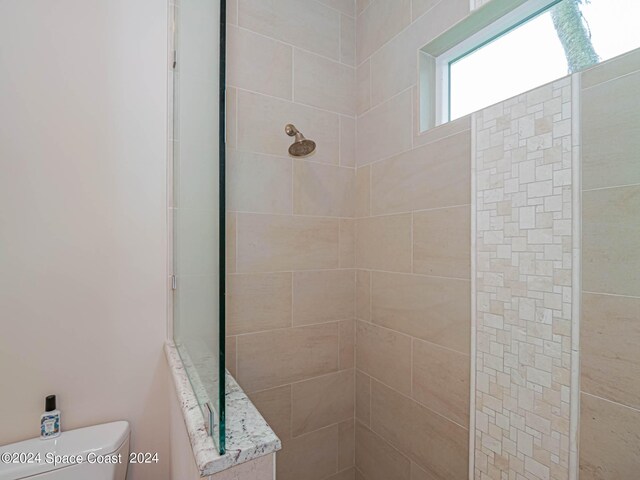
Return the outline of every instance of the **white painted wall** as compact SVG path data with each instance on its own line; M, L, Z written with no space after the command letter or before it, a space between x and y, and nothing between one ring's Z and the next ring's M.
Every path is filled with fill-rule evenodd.
M162 479L169 475L167 374L162 348L166 335L167 224L166 220L167 76L167 1L157 0L0 0L0 445L36 436L45 394L57 393L63 414L63 427L67 429L124 418L133 424L133 450L159 452L161 465L131 467L129 480Z

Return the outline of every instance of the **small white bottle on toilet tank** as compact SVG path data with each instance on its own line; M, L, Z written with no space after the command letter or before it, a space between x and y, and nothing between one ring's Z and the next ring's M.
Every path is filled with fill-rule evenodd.
M61 434L61 412L56 407L56 395L50 395L46 397L45 404L45 412L41 415L40 436L43 439L49 439L57 437Z

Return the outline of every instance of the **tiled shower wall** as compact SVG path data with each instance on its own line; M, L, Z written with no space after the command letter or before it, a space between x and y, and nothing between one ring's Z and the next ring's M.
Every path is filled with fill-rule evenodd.
M478 290L518 272L528 277L509 297L489 290L488 315L502 315L503 327L517 315L522 324L514 325L512 337L489 316L478 325L479 416L477 450L490 446L493 466L475 478L500 478L499 471L521 472L523 478L567 478L569 422L568 410L571 339L571 220L572 201L567 191L567 127L572 113L568 80L503 104L503 116L493 113L496 130L484 147L481 130L494 128L489 117L481 113L482 128L468 116L420 135L417 124L417 49L469 14L469 0L382 0L347 2L324 0L284 1L233 0L229 2L229 207L229 267L228 366L284 442L278 461L278 479L468 479L471 342L471 224L472 158L476 150L511 152L495 160L497 169L509 169L524 181L515 186L504 170L493 172L503 180L503 197L477 215L478 222L487 215L507 234L490 246L489 273L480 261ZM617 328L604 338L601 324L592 324L598 339L631 338L621 361L596 352L589 356L586 328L583 332L583 450L613 471L606 479L621 478L638 461L626 451L637 432L637 404L633 404L635 383L620 373L620 383L608 384L624 364L636 373L637 293L603 291L607 304L597 303L599 293L584 296L585 323L590 311L614 312ZM318 154L302 161L285 155L290 141L282 129L290 121L318 143ZM585 429L595 438L617 423L628 426L610 440L616 449L603 454L599 440L590 448ZM602 389L584 387L586 358L598 358L604 373L598 381ZM617 77L623 86L634 80L619 64L607 67L616 72L584 89L597 95L597 85ZM585 189L633 196L623 179L613 184ZM619 221L631 239L639 227L621 216ZM585 250L588 254L588 212L585 208ZM516 199L517 211L509 211L505 199ZM516 387L521 367L528 380ZM522 331L531 336L532 344L517 337ZM633 98L623 97L622 105L633 105ZM533 261L541 271L529 271Z
M580 480L636 479L640 470L640 296L640 102L637 95L640 82L640 50L628 54L583 73L582 77L583 251L583 280L581 330L581 412L580 435Z
M470 237L471 169L471 125L469 116L420 135L417 127L417 50L469 14L469 0L357 1L357 101L356 250L357 283L356 304L357 325L356 382L356 478L370 480L467 479L468 473L471 299Z
M353 0L228 0L228 212L228 267L227 366L283 441L283 448L277 457L277 477L281 480L346 480L354 477L354 371L355 261L354 238L355 145L355 4ZM287 150L293 140L284 133L286 123L293 123L318 145L316 154L306 159L289 158Z

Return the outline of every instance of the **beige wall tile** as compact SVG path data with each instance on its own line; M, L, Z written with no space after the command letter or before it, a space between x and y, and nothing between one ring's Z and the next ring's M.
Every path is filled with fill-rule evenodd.
M355 217L365 217L370 215L370 171L371 167L367 165L367 166L357 168L356 173L356 184L355 207Z
M338 463L338 470L341 471L355 465L355 421L352 419L339 424L339 440Z
M398 0L391 2L380 0L372 0L369 6L357 19L356 37L357 47L357 62L360 63L368 57L385 43L409 24L411 20L410 7L411 9L410 0Z
M442 0L412 0L412 19L414 20L426 12Z
M327 478L327 480L356 480L356 471L354 467L351 467L336 474L332 476Z
M440 140L376 164L372 166L372 214L384 214L470 204L470 132L466 131Z
M585 392L636 408L640 410L640 298L635 298L583 293L581 329L581 389Z
M300 50L296 49L294 53L294 101L346 115L355 115L356 111L355 98L355 68Z
M234 273L236 270L236 228L237 218L235 213L228 213L226 219L226 269L227 273Z
M640 296L640 250L637 245L640 233L640 186L633 186L583 192L583 289L590 292L611 293L623 295Z
M582 88L587 88L616 78L625 75L638 71L640 68L640 49L636 49L625 54L599 64L582 72L581 77Z
M238 150L286 156L293 139L284 133L284 128L286 124L294 122L296 126L303 134L317 143L318 147L309 159L321 163L338 164L339 158L339 122L337 114L246 91L238 91L237 124L237 146Z
M292 273L259 274L237 274L228 276L227 293L227 334L234 335L288 327L292 326Z
M470 359L469 355L462 354L421 340L413 339L412 372L412 397L419 402L435 412L467 428L469 424L470 398Z
M248 392L262 390L334 372L338 369L339 338L338 323L302 327L238 336L238 382Z
M371 0L356 0L356 12L358 16L364 9L368 7L371 2Z
M350 319L354 317L355 313L354 297L355 293L355 270L330 270L330 271L296 272L293 275L293 325L303 325L321 323Z
M243 152L228 148L227 152L228 164L227 174L228 196L228 209L232 211L239 211L257 213L292 214L292 160L288 158Z
M412 97L411 90L407 89L406 91L371 109L358 118L357 129L357 148L356 153L358 166L365 165L408 150L412 145Z
M414 147L429 144L445 138L471 129L471 115L466 116L446 123L420 133L418 118L416 109L414 121ZM414 89L414 93L417 99L417 89ZM417 107L417 103L414 102L414 106Z
M364 270L358 270L356 278L356 317L362 320L369 322L371 319L371 272Z
M312 0L279 0L275 1L255 0L239 0L239 25L259 33L337 60L339 53L340 12Z
M370 394L371 384L371 380L369 376L359 370L356 370L355 385L355 409L356 419L365 425L370 427L370 410L371 398Z
M376 269L390 271L411 272L411 214L364 218L356 220L356 266L359 268Z
M372 322L466 354L469 354L470 337L471 287L469 281L462 280L378 272L372 272Z
M236 369L237 355L237 345L235 336L228 336L225 340L225 367L235 378L237 373Z
M321 480L337 472L338 436L338 426L335 425L301 436L289 441L284 441L282 451L277 454L276 469L276 479L281 480Z
M599 398L583 394L581 398L580 449L580 480L617 480L637 478L640 461L640 451L638 447L640 427L640 411L631 409Z
M280 439L285 441L291 438L292 395L291 390L291 385L284 386L252 393L249 396L252 402Z
M355 66L356 43L356 26L354 18L343 14L340 21L341 28L340 47L340 61L345 64L352 66Z
M587 189L640 183L640 163L637 159L640 148L640 99L637 94L640 81L640 71L582 91L582 144L583 188ZM638 70L640 63L636 63Z
M440 35L448 30L469 14L470 5L468 0L452 0L433 2L430 0L412 0L417 9L413 14L414 21L408 29L412 31L410 47L415 50L422 48ZM421 10L429 7L429 3L435 3L426 15Z
M410 476L410 462L408 458L390 445L381 438L359 422L356 422L356 466L366 480L409 480Z
M303 215L326 216L338 216L349 217L353 215L354 207L355 183L355 169L330 165L326 165L300 160L294 160L294 166L293 195L294 213Z
M340 347L339 370L355 368L355 322L354 318L349 320L345 320L339 323Z
M227 32L227 66L228 84L243 89L292 100L292 47L247 30L230 26Z
M443 478L454 480L466 480L468 476L468 431L418 404L414 401L377 382L372 383L372 430L414 460L424 468Z
M376 106L417 83L417 65L418 53L417 49L411 47L412 42L410 37L413 33L413 29L406 29L383 46L370 58L371 66L371 100L372 106ZM405 111L405 116L411 113Z
M356 161L356 122L355 118L349 116L341 115L340 118L340 166L355 167Z
M340 255L339 264L340 268L355 268L355 220L351 219L340 219L339 228L340 226Z
M412 461L411 464L411 480L441 480L435 474L428 472Z
M408 395L411 393L411 338L400 333L358 320L356 332L356 367L363 372Z
M227 2L227 15L226 20L228 24L233 25L237 25L237 18L238 0L232 0Z
M370 60L368 59L359 65L356 70L356 107L357 113L359 116L371 108L371 88L370 65Z
M469 206L462 206L413 213L413 272L429 275L470 279L471 214Z
M227 92L226 97L226 144L228 148L237 148L237 90L232 87L227 87L226 92Z
M351 17L355 17L355 2L352 0L318 0L322 3L328 6L340 11L345 14Z
M354 370L351 369L296 383L292 385L292 435L296 437L330 425L351 419L354 415L355 387Z
M339 223L338 219L245 214L238 214L237 228L238 232L238 272L284 271L302 269L323 269L338 268L338 249Z

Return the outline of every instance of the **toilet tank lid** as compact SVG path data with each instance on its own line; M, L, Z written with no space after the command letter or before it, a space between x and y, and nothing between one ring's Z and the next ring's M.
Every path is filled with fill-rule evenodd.
M57 438L45 440L37 438L0 447L0 480L13 480L70 466L79 462L64 458L70 456L81 458L85 464L90 453L99 456L113 454L120 448L128 437L130 431L128 421L118 421L110 423L92 426L64 432ZM17 463L4 461L7 454L24 455L16 457ZM60 464L54 464L50 459L63 457ZM39 457L41 461L28 463L29 458ZM122 458L123 463L129 458Z

